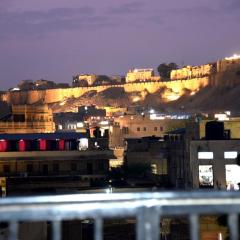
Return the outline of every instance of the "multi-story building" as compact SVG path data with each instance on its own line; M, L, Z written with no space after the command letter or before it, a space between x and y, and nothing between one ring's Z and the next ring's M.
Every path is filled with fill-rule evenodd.
M96 138L90 138L88 134L80 133L51 133L47 134L0 134L0 176L6 178L7 186L7 192L47 190L55 190L80 189L96 185L105 180L109 167L109 159L114 157L108 146L108 139L102 137Z
M83 86L92 86L97 79L97 75L91 74L78 74L73 77L73 85L74 87Z
M192 187L196 189L201 188L209 188L235 190L239 190L240 177L239 173L240 167L238 164L237 157L240 152L240 139L226 139L224 140L195 140L191 141L190 148L190 160L192 180Z
M170 181L173 186L184 188L209 188L228 189L233 188L238 189L237 184L240 180L236 174L239 170L238 162L236 158L240 152L240 147L239 143L238 130L239 123L235 120L234 123L229 121L223 122L214 121L210 122L205 121L198 123L194 123L194 122L187 124L186 128L174 131L168 134L167 139L169 171Z
M230 71L230 72L235 70L235 71L239 72L240 70L239 71L240 65L240 55L236 55L236 54L231 57L228 57L224 59L219 60L217 63L217 72L223 72Z
M115 120L115 125L110 131L110 142L119 142L120 146L123 146L124 138L139 138L151 136L163 137L167 132L175 129L185 127L187 120L185 119L174 119L166 118L165 116L157 117L154 115L140 115L126 115L119 117ZM117 138L116 140L112 138ZM112 131L116 131L115 133Z
M12 106L11 111L9 114L1 118L0 125L0 133L43 133L54 132L55 130L55 125L53 121L53 115L51 109L49 109L47 105L36 106L24 105L14 105L16 106Z
M197 78L209 76L214 73L215 68L215 64L205 64L207 65L193 66L186 66L180 69L172 70L171 73L171 77L170 75L171 80L191 79L196 78Z
M162 138L156 137L144 137L142 138L135 138L125 139L124 163L128 166L147 165L145 166L151 167L152 174L153 174L159 177L159 181L164 180L167 182L168 178L168 165L167 160L166 147L165 143Z
M154 76L154 70L152 68L148 68L146 69L133 69L129 70L129 71L126 76L126 83L136 82L153 81L159 81L160 79L160 77L156 76Z

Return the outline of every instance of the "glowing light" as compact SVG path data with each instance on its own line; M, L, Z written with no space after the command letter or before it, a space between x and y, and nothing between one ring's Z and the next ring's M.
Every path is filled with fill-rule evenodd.
M113 191L112 187L109 188L104 191L108 194L112 193Z
M176 94L172 94L167 96L166 97L168 101L174 101L180 98L180 95Z
M154 114L155 112L154 108L153 110L152 108L149 112L150 114Z
M231 151L227 152L224 152L224 158L227 159L236 159L238 155L238 152L236 151Z
M230 165L225 165L226 181L227 186L227 190L239 190L239 186L238 184L240 180L239 172L240 168L240 166L239 166L235 164L228 164Z
M150 117L151 120L163 120L166 118L164 116L160 115L160 116L155 114L151 114Z
M221 114L215 114L214 117L215 118L219 120L220 121L225 121L229 120L228 115L227 114L223 114L219 113Z
M79 139L79 148L80 152L82 150L87 150L88 148L88 139L86 138L81 138L83 139Z
M223 240L223 237L221 231L218 235L218 240Z
M11 91L20 91L20 88L12 88Z
M100 124L103 125L108 125L109 123L109 121L101 121Z
M240 59L240 55L236 54L234 54L234 55L230 57L226 57L225 60L235 60Z
M213 152L198 152L198 159L213 159Z
M84 127L84 123L82 122L78 122L77 124L77 128L83 128Z
M138 97L134 97L132 101L133 102L137 102L141 100L141 98L137 96Z
M231 111L225 111L225 113L227 116L231 116Z
M197 92L193 91L189 94L192 96L196 94L196 93Z

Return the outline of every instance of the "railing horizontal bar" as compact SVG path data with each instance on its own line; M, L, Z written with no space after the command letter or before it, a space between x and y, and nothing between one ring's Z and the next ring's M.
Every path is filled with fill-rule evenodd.
M25 221L29 220L34 221L44 220L51 221L79 219L88 219L122 217L135 217L139 208L153 208L157 211L161 212L161 215L189 215L194 214L198 215L203 214L233 213L240 214L240 193L224 192L224 194L221 192L211 194L211 192L206 192L207 199L204 197L202 192L188 193L184 192L184 193L173 194L170 197L170 193L164 194L157 193L127 194L107 194L98 196L98 194L79 195L63 195L61 201L53 196L49 196L50 201L46 201L46 197L32 198L8 198L8 200L2 199L0 201L0 221ZM79 199L79 196L83 196L85 200L89 197L90 201L83 201L83 199ZM23 205L22 201L26 199L28 203ZM91 200L94 195L95 201ZM39 202L42 198L43 202ZM71 201L68 197L71 196Z
M28 197L22 197L6 198L0 199L0 205L7 205L7 204L11 205L15 204L20 205L20 204L27 205L30 203L67 203L94 202L98 201L99 202L106 201L139 200L155 199L176 200L185 200L208 199L214 199L223 200L225 199L240 200L240 192L220 191L194 191L196 192L190 191L192 192L158 192L136 193L116 193L105 195L107 194L78 194L50 196Z

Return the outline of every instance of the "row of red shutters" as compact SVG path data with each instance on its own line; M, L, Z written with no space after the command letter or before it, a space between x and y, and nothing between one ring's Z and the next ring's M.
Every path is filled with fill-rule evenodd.
M48 144L49 144L51 140L41 139L39 139L38 142L38 149L41 151L46 151L48 148ZM28 141L29 140L19 140L17 144L18 144L18 150L21 151L27 151ZM9 146L9 141L7 140L0 140L0 152L6 152L8 150ZM62 151L65 150L65 140L61 139L57 141L58 150Z

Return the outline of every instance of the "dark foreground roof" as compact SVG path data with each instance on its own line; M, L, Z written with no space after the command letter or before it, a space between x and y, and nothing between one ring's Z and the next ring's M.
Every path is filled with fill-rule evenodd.
M56 132L54 133L40 133L14 134L0 134L0 140L22 140L20 139L29 140L45 139L47 140L64 139L69 140L71 139L88 138L88 134L87 133L71 132Z

